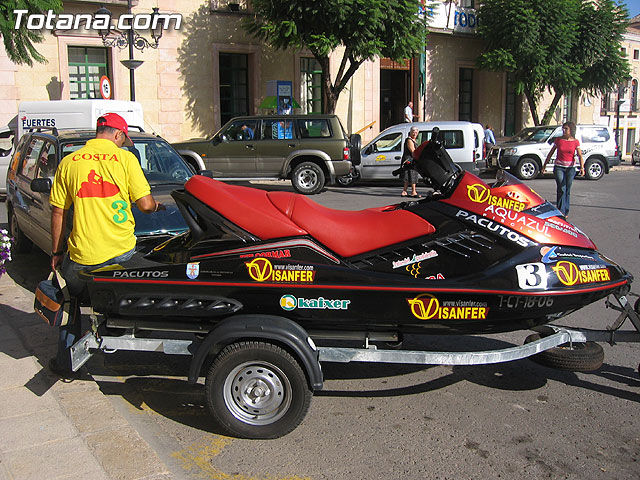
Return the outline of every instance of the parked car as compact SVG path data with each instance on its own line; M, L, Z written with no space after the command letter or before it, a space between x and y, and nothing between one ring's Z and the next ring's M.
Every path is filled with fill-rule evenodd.
M216 179L224 180L273 179L290 179L295 190L303 194L316 194L322 190L326 182L334 183L336 178L349 173L353 163L359 161L360 135L347 136L337 116L333 115L265 115L233 118L211 137L173 143L174 148L194 167L205 168L213 172Z
M408 136L410 128L416 126L419 130L417 141L418 145L430 139L433 128L438 127L444 139L444 145L452 160L466 170L477 173L476 162L483 157L483 147L484 135L482 125L474 123L461 121L438 121L434 122L419 122L399 124L389 127L379 134L361 150L361 162L355 166L352 174L339 179L339 183L346 186L359 179L364 180L389 180L394 178L392 172L400 166L404 142Z
M0 127L0 196L6 195L6 178L9 164L13 154L14 148L15 130L8 127Z
M528 180L537 177L555 139L562 135L562 127L558 125L525 128L513 137L506 141L491 148L487 157L487 170L495 170L500 167L510 169L521 179ZM615 138L611 127L604 125L577 125L576 137L580 142L582 152L585 163L585 176L590 180L597 180L609 172L610 167L620 164L620 156L617 155ZM549 173L553 171L554 156L547 166L544 173ZM576 168L580 167L576 162Z
M63 130L59 132L55 129L47 132L39 131L25 133L18 144L7 174L7 215L10 233L14 239L13 248L16 252L28 252L34 244L47 253L51 250L51 236L50 229L51 207L49 203L49 193L57 167L63 157L80 148L90 139L95 137L95 130ZM130 130L129 135L134 143L134 147L125 147L138 157L154 197L166 206L166 211L160 211L150 215L143 214L132 203L132 211L136 222L135 233L142 248L154 246L170 236L184 231L188 228L169 192L180 187L194 174L176 151L163 139L147 133L138 133ZM71 224L68 220L67 225L70 230Z
M635 144L632 154L632 157L631 161L632 165L635 165L640 164L640 142L639 142Z

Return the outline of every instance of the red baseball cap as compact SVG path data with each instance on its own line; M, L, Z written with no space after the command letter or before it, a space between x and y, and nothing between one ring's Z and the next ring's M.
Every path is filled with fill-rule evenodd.
M123 132L126 138L124 145L127 146L133 146L133 142L128 135L128 125L124 118L119 115L115 113L107 113L98 118L97 123L97 127L106 126L114 128L119 130Z

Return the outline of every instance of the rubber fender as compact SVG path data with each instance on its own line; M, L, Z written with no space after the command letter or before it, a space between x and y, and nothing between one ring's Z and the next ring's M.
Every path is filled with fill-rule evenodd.
M219 352L227 345L243 339L256 339L264 341L272 340L285 346L294 354L301 363L307 375L310 386L313 390L321 390L323 385L323 376L319 360L319 352L310 345L308 341L309 335L301 326L291 320L284 317L254 314L233 316L222 321L209 333L193 356L190 364L188 381L192 384L196 383L205 359L210 352Z

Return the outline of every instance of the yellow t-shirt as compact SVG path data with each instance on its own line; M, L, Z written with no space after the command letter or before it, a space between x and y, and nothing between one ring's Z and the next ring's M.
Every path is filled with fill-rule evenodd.
M137 159L132 153L120 148L109 139L93 139L88 141L84 147L64 157L57 169L50 196L50 205L67 210L74 205L73 226L68 245L71 260L84 265L97 265L133 249L137 241L134 234L135 223L129 202L134 202L150 193L150 188Z

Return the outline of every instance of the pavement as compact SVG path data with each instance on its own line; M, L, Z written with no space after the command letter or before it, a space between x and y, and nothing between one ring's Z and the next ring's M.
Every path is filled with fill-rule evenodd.
M48 360L55 355L58 329L49 327L33 311L33 292L17 274L11 272L0 277L0 433L0 480L85 479L169 480L171 476L154 451L115 408L83 366L80 378L65 383L47 369Z

